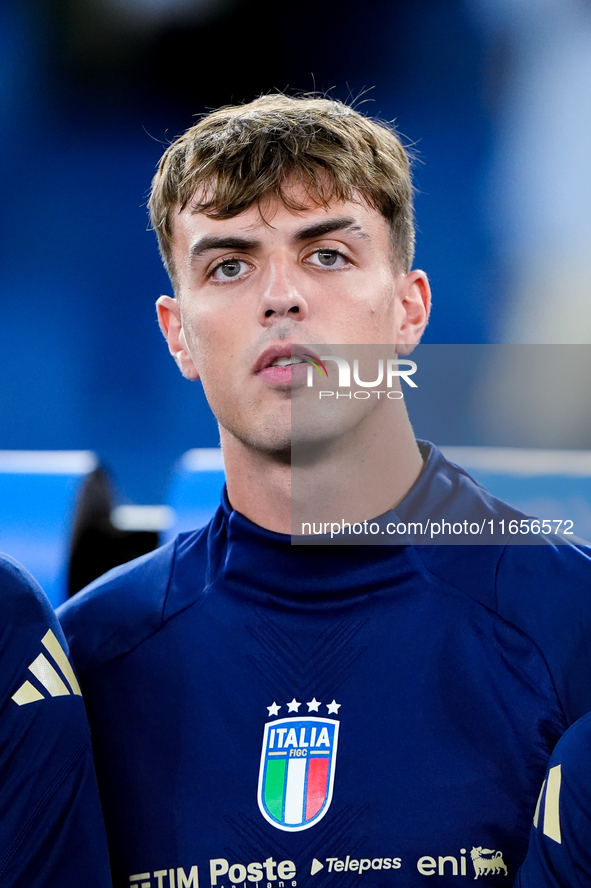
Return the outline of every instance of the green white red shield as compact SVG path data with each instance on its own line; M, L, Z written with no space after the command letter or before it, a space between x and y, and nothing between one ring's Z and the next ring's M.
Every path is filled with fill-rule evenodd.
M265 724L259 776L258 803L263 817L276 828L288 831L304 830L314 825L326 814L332 799L338 737L339 721L309 716L281 719Z

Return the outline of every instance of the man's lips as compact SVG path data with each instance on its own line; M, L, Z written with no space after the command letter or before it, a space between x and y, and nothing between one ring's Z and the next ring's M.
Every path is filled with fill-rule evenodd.
M306 346L295 343L283 343L268 348L260 355L255 365L254 373L270 385L281 386L291 386L295 383L300 383L307 377L307 369L311 360L319 364L319 359ZM299 362L291 364L278 365L274 362L283 359L291 359L300 358Z

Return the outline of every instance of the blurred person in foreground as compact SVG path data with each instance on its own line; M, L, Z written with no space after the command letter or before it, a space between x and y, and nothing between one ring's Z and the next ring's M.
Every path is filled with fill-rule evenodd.
M536 808L527 857L519 872L515 884L516 888L587 888L591 883L591 714L587 714L568 729L559 742L552 755Z
M69 660L63 634L47 598L32 577L8 556L0 555L0 597L3 615L0 643L1 682L3 689L1 713L0 776L0 886L7 888L107 888L111 885L105 833L92 759L90 735L79 685Z
M497 523L525 517L493 497L429 443L416 441L402 399L334 399L325 414L306 399L308 362L324 366L326 389L335 388L339 348L373 346L408 357L427 324L431 297L426 273L412 269L414 228L409 158L395 131L336 101L275 95L208 114L168 147L153 183L150 213L176 296L158 299L160 328L184 377L201 381L219 427L228 483L211 524L109 573L63 606L60 615L87 700L115 885L157 888L357 884L452 885L484 875L491 886L512 881L526 851L530 824L550 752L566 727L591 708L591 562L586 549L525 535L522 546L496 532ZM421 537L372 547L374 530L432 519L494 527L487 545L417 545ZM311 501L323 523L338 517L365 529L363 538L292 538L292 511L304 514ZM302 447L300 463L292 465L292 443Z

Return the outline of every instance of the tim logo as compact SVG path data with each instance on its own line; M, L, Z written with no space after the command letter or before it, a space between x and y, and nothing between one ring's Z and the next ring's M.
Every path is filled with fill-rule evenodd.
M315 825L326 813L331 803L335 770L339 722L331 719L308 716L282 719L266 724L263 738L258 791L258 804L263 817L276 828L287 831L300 831Z

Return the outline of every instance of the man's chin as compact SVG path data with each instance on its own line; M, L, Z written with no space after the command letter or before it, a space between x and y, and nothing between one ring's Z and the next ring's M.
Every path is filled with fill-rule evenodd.
M251 430L227 429L232 437L238 441L249 451L267 456L274 457L280 462L290 461L292 443L291 428L284 430L277 428L263 429L255 431Z
M327 456L327 450L331 450L334 445L334 435L320 435L317 429L309 433L305 433L300 430L295 435L290 428L289 433L268 435L252 436L235 436L249 449L259 454L263 454L273 459L278 463L303 466L310 465Z
M259 415L258 422L224 423L222 419L218 419L223 440L225 432L238 441L249 450L272 458L281 463L291 463L294 452L298 457L298 464L302 458L305 462L313 461L322 455L326 455L327 447L334 446L335 439L340 439L344 431L341 417L321 413L317 410L298 413L297 423L293 423L293 415L291 409L288 416L284 411L275 411L263 417Z

